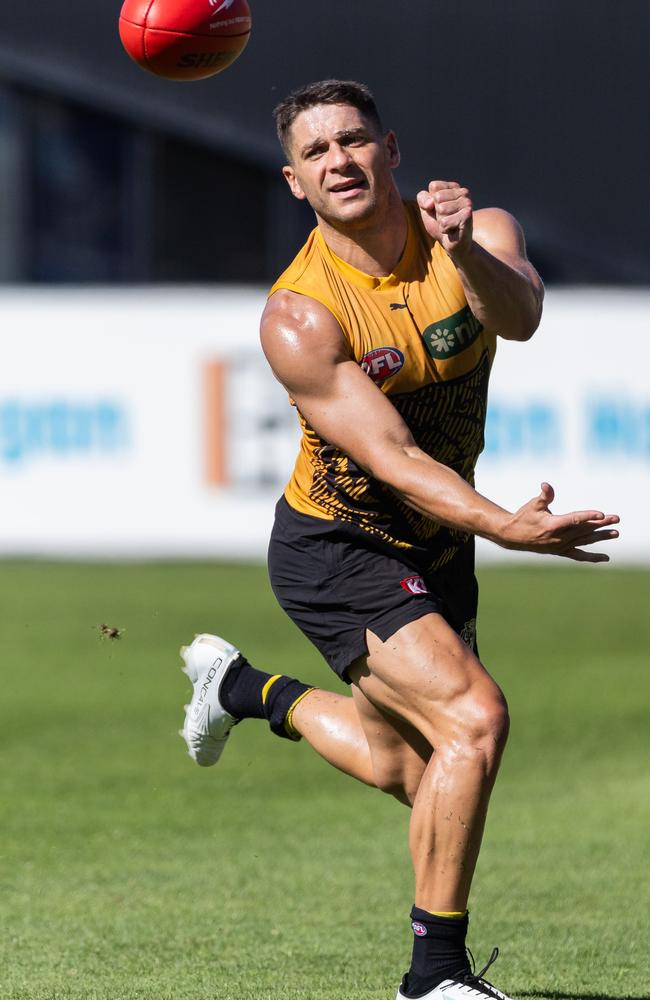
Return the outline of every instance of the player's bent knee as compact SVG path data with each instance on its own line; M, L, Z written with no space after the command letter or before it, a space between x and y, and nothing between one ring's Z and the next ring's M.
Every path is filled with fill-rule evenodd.
M466 745L485 751L488 756L500 756L506 743L509 731L510 722L507 704L503 697L496 696L488 699L477 699L465 707L458 720L461 739Z
M488 770L498 762L507 740L509 729L509 715L506 701L497 685L491 683L468 689L443 703L433 704L426 711L422 731L437 752L445 751L457 755L478 753L485 758Z
M507 705L505 700L500 700L491 707L486 714L484 720L484 727L488 736L501 751L507 741L510 727L510 718Z

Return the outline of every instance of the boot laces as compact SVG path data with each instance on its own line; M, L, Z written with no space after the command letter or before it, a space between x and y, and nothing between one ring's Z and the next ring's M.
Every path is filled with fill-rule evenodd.
M493 992L495 996L501 996L500 992L490 983L483 979L485 974L498 957L499 953L498 947L494 947L490 957L484 967L480 971L476 972L476 965L474 957L471 951L467 948L472 966L472 972L466 974L461 978L462 983L470 988L478 991L486 987Z

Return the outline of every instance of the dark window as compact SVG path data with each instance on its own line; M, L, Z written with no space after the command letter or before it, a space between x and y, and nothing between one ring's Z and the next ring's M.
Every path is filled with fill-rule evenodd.
M264 280L266 260L266 238L265 215L268 175L266 171L219 157L210 151L165 139L159 144L156 157L153 211L153 279L163 281L199 282L216 281L244 282Z
M46 98L35 98L32 105L30 173L31 205L30 261L28 277L36 282L106 282L120 279L127 241L121 208L125 177L125 154L126 128L115 119Z

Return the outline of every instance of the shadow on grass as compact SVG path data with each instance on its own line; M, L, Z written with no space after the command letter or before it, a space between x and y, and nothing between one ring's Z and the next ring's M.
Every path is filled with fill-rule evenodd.
M650 995L641 996L623 995L611 996L599 993L566 993L554 991L541 990L517 992L517 997L528 998L543 998L543 1000L650 1000Z

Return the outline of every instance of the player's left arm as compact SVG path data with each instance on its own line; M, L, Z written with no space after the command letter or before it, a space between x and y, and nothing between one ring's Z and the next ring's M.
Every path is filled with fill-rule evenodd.
M544 292L541 278L527 257L523 230L515 218L503 209L491 208L474 211L469 191L455 182L432 181L427 190L419 193L417 199L425 228L443 247L456 267L470 307L484 327L507 339L522 341L530 339L540 322Z

